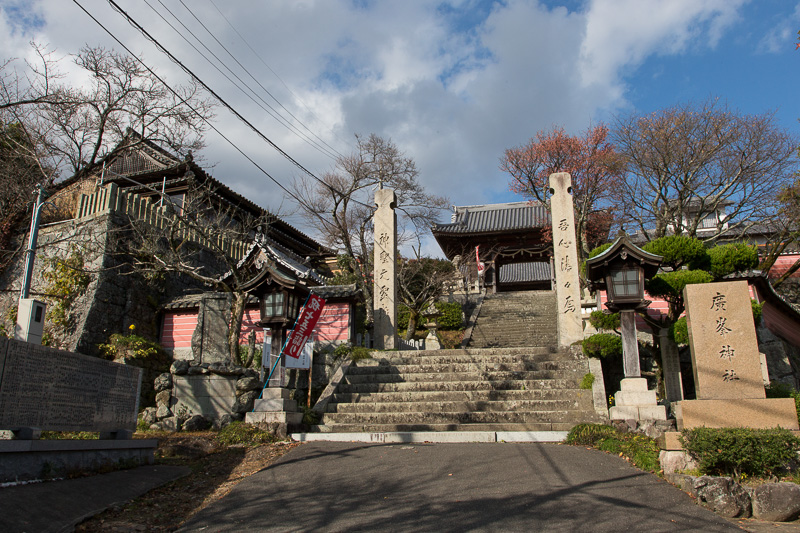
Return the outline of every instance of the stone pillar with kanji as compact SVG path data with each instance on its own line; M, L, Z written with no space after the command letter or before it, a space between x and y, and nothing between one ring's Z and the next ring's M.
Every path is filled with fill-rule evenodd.
M551 197L550 202L554 255L556 294L558 309L558 334L560 346L568 346L583 339L581 315L579 270L574 219L574 209L570 173L556 173L549 176Z
M396 196L394 191L390 189L380 189L375 192L375 201L377 208L373 216L374 226L374 272L373 305L374 313L373 324L374 348L390 350L397 347L397 305L396 271L397 259L397 222L395 210L396 204Z

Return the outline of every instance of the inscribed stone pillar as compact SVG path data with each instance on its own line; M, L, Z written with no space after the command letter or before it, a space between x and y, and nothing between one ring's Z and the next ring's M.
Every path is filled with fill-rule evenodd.
M393 349L397 346L396 339L397 311L396 306L397 222L395 210L396 204L396 196L394 191L390 189L380 189L375 192L375 202L378 207L373 217L374 223L374 277L373 298L374 320L373 324L374 340L374 348L379 349Z
M623 364L624 374L626 378L636 378L641 377L637 335L635 311L631 310L621 310L620 315L623 350Z
M568 346L583 339L580 300L580 289L574 219L574 210L571 183L571 176L567 173L550 174L551 211L558 317L559 345Z
M667 401L671 403L683 400L683 393L682 380L680 368L680 358L676 343L668 342L669 328L661 328L658 333L661 353L662 366L662 370L665 388L665 393Z

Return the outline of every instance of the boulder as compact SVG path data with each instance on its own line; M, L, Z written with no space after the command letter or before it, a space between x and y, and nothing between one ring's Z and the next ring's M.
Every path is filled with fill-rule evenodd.
M220 416L213 420L212 425L212 429L219 430L227 426L235 420L233 416L229 414L225 414Z
M716 513L729 518L749 518L751 514L751 501L748 492L739 484L729 478L710 476L701 476L695 480L694 487L697 492L697 498Z
M186 420L181 426L183 431L201 431L209 428L211 424L206 418L201 415L193 415Z
M154 390L157 392L172 388L172 378L170 373L161 373L154 381Z
M228 362L218 362L209 364L208 369L212 373L225 376L240 376L244 374L245 369L240 366L234 365Z
M171 398L171 390L167 389L168 390L162 390L156 394L155 399L156 405L159 407L164 406L169 407L170 402Z
M169 407L166 405L161 405L157 408L156 417L157 419L161 420L168 417L171 417L173 414Z
M783 482L781 483L766 483L753 487L750 492L752 507L753 517L761 520L777 522L784 522L797 519L800 514L800 487L796 484Z
M168 417L161 420L150 426L150 429L155 430L170 431L174 432L178 430L178 426L176 417Z
M190 366L188 360L175 360L170 367L170 373L176 375L183 375L187 374Z
M149 426L157 422L157 409L153 407L148 407L143 410L140 416L143 422Z
M209 370L207 368L200 366L189 366L187 373L189 375L202 375L209 374Z
M236 390L239 392L244 392L261 389L262 383L258 379L254 377L242 377L237 381L236 386Z
M232 407L232 411L235 413L245 413L251 411L253 408L254 402L258 397L261 391L255 390L251 391L245 392L237 396L237 398Z
M661 450L659 456L659 461L664 474L678 473L686 470L697 469L697 462L692 459L687 452L680 450Z

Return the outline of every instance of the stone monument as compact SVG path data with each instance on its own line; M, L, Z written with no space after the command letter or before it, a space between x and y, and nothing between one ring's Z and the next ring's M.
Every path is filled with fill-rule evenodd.
M583 339L581 312L579 272L576 243L571 177L568 173L554 173L549 178L551 196L550 205L552 227L558 320L558 337L560 346L568 346Z
M677 411L678 429L698 427L734 427L799 429L794 401L790 398L766 398L756 334L752 316L749 289L746 281L687 285L684 294L697 400L686 400L679 402Z
M396 303L397 297L396 280L397 244L396 193L390 189L380 189L375 191L375 202L378 207L373 216L374 224L374 272L373 303L374 315L373 320L374 348L390 350L397 347L396 327L397 323L397 312Z

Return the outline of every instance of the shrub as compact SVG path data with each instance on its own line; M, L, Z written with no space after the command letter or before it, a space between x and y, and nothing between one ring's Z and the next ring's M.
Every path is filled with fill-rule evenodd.
M253 446L261 444L274 442L278 440L273 434L256 426L244 423L239 421L235 421L221 429L215 439L220 443L226 445L246 445Z
M641 469L653 472L658 471L660 467L658 459L660 448L653 439L641 434L623 433L610 426L599 424L579 424L571 429L565 440L566 444L591 446L598 449L624 457Z
M397 327L398 331L403 331L408 329L408 327L410 316L410 312L409 308L402 304L397 307L398 314L397 319Z
M761 320L763 312L763 304L759 303L752 299L751 300L751 308L755 325L758 326Z
M659 238L649 242L642 249L656 255L662 256L664 265L677 269L687 265L692 269L704 269L708 268L709 260L708 253L702 241L695 238L682 235L672 235Z
M660 297L672 301L682 299L683 289L690 284L708 283L712 281L712 276L708 272L701 270L678 270L676 271L659 273L646 283L646 288L649 294L654 297Z
M754 269L758 264L758 255L755 247L744 243L732 243L730 244L718 245L708 250L708 254L710 261L709 272L718 280L729 274Z
M579 385L579 388L585 390L591 390L593 386L595 380L595 376L591 373L586 373L583 377Z
M356 361L366 359L371 359L371 349L364 347L353 347L349 354L352 361Z
M608 333L600 333L590 336L582 341L582 346L583 352L586 356L598 358L621 357L622 353L622 341L619 335Z
M620 329L620 317L619 313L607 313L603 311L597 310L591 313L589 321L593 327L599 330L612 331Z
M689 344L688 329L687 321L685 316L678 319L675 323L670 326L670 332L672 336L676 343L685 345Z
M463 326L463 315L461 305L456 302L436 302L435 305L441 315L438 319L439 329L446 330L460 330Z
M800 440L788 430L780 429L714 428L702 428L685 429L680 436L681 443L690 456L698 462L700 473L712 475L732 475L740 478L743 474L760 477L772 476L778 470L786 466L795 459L800 448Z
M565 441L566 444L577 445L588 445L593 446L603 439L616 435L617 431L614 427L608 425L598 424L578 424L569 431Z
M118 357L124 357L133 359L158 361L163 362L170 358L158 343L147 339L134 333L135 328L132 324L129 328L129 335L113 334L109 337L109 342L105 344L99 344L98 347L104 358L112 360Z

